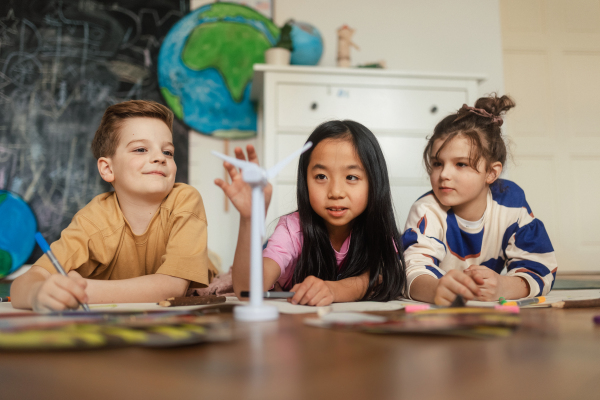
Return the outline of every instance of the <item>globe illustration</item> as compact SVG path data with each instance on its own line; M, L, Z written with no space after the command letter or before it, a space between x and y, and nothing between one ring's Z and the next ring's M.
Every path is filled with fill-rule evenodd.
M264 63L264 51L275 44L280 32L279 28L270 20L258 12L248 7L236 4L220 2L206 5L191 12L174 25L165 38L161 46L158 59L158 79L161 92L167 104L173 111L176 117L191 128L203 134L223 138L238 139L256 136L257 114L249 98L253 73L253 63Z
M317 65L323 53L323 41L320 32L313 26L304 22L290 21L291 28L291 37L293 45L293 50L291 54L291 59L290 63L294 65Z
M37 221L29 205L22 199L18 196L10 192L4 190L0 190L0 278L4 277L14 272L24 264L31 254L35 245L35 234L37 230Z

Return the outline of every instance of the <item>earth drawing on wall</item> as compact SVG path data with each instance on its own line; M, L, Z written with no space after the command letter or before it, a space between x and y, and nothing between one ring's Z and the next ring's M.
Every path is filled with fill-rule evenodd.
M257 114L249 98L253 73L253 63L264 63L264 51L275 44L280 32L279 28L270 20L260 13L248 7L236 4L220 2L203 6L187 15L174 25L163 41L158 58L158 79L161 92L165 100L178 119L191 128L203 134L224 139L241 139L255 136L257 131Z

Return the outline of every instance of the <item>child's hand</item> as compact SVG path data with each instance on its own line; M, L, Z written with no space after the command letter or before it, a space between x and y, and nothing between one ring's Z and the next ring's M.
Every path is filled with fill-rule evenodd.
M497 273L486 266L478 265L472 265L468 268L464 270L465 273L472 277L479 287L481 293L476 300L483 301L497 301L500 296L508 298L519 298L526 297L529 293L530 289L526 280L520 277L514 276L504 276Z
M252 198L250 186L243 181L241 171L238 171L236 167L225 161L223 164L228 172L232 182L230 184L221 179L215 179L215 184L221 188L234 205L239 212L242 218L251 218L251 202ZM258 165L258 158L255 150L252 145L247 145L248 161L252 162ZM265 198L265 209L267 209L271 199L272 191L272 186L270 183L265 186L264 192ZM234 151L237 159L246 161L246 158L241 147L236 147Z
M69 271L68 277L58 274L54 274L40 284L36 290L34 290L31 303L33 311L40 312L59 311L67 309L75 309L79 307L79 302L84 303L88 303L88 297L85 290L87 283L76 271Z
M443 277L439 279L435 292L434 303L438 305L450 305L455 300L457 295L459 294L466 300L475 300L479 295L479 289L472 277L461 271L457 270L449 270Z
M293 304L297 304L315 306L326 306L334 302L334 294L327 282L313 276L308 276L302 283L294 285L290 291L296 294L290 299L287 300Z

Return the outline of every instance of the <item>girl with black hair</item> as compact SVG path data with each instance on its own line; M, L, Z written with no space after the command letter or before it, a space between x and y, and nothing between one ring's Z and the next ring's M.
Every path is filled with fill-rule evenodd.
M297 194L298 211L281 217L263 253L265 291L273 287L296 292L289 301L294 304L321 306L337 302L365 300L380 301L392 300L404 294L406 278L402 250L401 237L396 226L386 163L380 147L373 133L357 122L347 120L326 122L317 127L307 140L313 143L312 147L299 158ZM238 241L232 271L234 292L238 295L249 287L249 262L251 199L251 190L234 166L224 162L232 180L231 185L219 179L215 180L241 214ZM252 145L246 147L249 161L257 162L257 155ZM272 188L269 184L265 189L265 207L269 205ZM242 148L235 148L235 154L238 159L245 159Z

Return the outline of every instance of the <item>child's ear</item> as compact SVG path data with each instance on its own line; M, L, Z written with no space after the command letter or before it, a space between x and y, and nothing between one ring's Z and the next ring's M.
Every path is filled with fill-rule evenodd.
M106 157L102 157L98 159L97 165L99 172L103 180L109 183L113 182L115 178L112 166L112 160Z
M490 165L487 175L486 179L486 183L489 185L496 181L499 177L502 172L503 168L503 164L499 162L495 162Z

